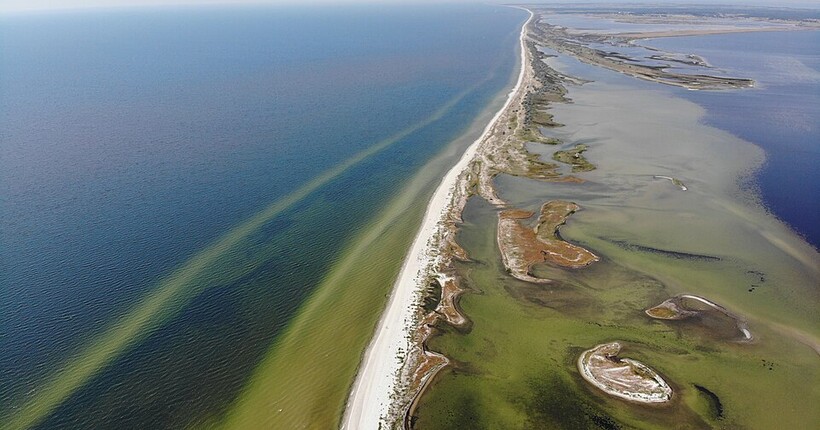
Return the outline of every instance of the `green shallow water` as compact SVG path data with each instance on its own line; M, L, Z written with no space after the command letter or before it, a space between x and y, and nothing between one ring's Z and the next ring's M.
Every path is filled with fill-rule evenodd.
M820 379L820 359L811 346L820 334L816 311L820 298L817 286L818 253L759 206L751 192L738 184L763 161L760 149L721 131L701 124L702 108L673 96L670 91L596 71L596 82L569 89L571 104L555 105L551 111L564 127L546 131L548 136L560 137L568 148L580 142L590 147L585 155L599 169L579 175L589 181L584 184L553 184L503 176L496 179L502 195L513 207L535 210L545 201L559 198L576 202L582 207L561 230L562 237L596 252L603 260L576 271L537 266L534 273L557 282L544 286L516 281L505 272L496 246L496 209L474 198L468 206L460 242L475 261L460 266L472 291L461 298L461 307L474 324L464 333L445 327L428 344L455 362L437 377L415 412L414 429L481 428L529 429L534 428L693 428L810 428L820 420L820 390L812 381ZM616 339L624 345L621 356L636 359L658 371L676 391L672 402L665 406L641 406L612 398L586 383L577 372L576 361L582 351ZM643 310L681 292L702 295L745 317L756 340L749 344L726 340L697 322L664 322L650 319ZM690 189L682 192L669 181L653 179L654 174L680 178ZM532 147L545 156L555 148Z
M478 135L506 97L506 90L494 96L468 128L406 182L385 205L373 211L371 221L350 232L352 238L338 255L325 255L319 250L302 250L301 259L325 260L329 268L293 319L276 323L284 329L274 343L260 352L256 346L245 345L263 356L234 400L228 405L197 417L192 426L204 428L333 428L339 422L359 362L384 307L407 250L415 235L428 201L440 179ZM409 135L437 122L474 89L470 88L451 100L423 121L384 140L340 163L233 229L179 268L105 334L94 341L41 388L8 426L12 428L26 428L60 409L60 404L107 371L111 363L135 344L143 341L158 327L180 317L186 307L213 289L218 291L232 284L245 285L246 297L240 299L243 318L262 313L273 304L258 300L260 291L270 287L268 281L256 274L272 256L298 245L299 236L334 228L312 219L298 219L281 232L288 232L289 242L264 238L270 222L283 212L312 213L332 210L327 203L312 202L305 208L305 197L347 174L353 168L359 169L382 151ZM508 88L517 73L508 76ZM140 390L141 384L134 384L131 389Z
M365 7L230 7L96 11L3 17L4 44L15 61L3 63L4 106L12 107L2 143L9 148L2 175L12 191L0 228L4 244L0 309L0 428L167 428L214 427L331 428L337 426L354 374L428 200L440 178L479 133L512 85L518 35L525 12L498 6L449 6L400 6L375 10Z
M50 381L40 389L8 427L23 428L39 421L90 380L104 367L133 344L145 338L150 332L177 313L199 294L208 289L235 282L251 274L263 264L266 257L281 247L280 243L254 243L266 224L322 187L341 176L353 167L415 132L437 121L465 96L466 91L454 98L423 121L381 141L332 168L270 205L250 219L232 229L216 242L194 256L165 279L146 297L112 327L71 361ZM369 254L369 260L377 263L366 268L387 278L373 280L380 284L389 285L389 278L394 275L395 258L381 260ZM389 242L389 246L399 249L408 240L399 238L397 242ZM373 303L362 300L358 303L373 311ZM369 230L382 233L385 227L383 218L380 226ZM341 263L345 267L351 265L349 257ZM372 233L364 241L373 242ZM412 224L412 216L408 221Z
M381 315L378 311L386 306L393 284L425 211L427 202L441 177L460 157L465 147L473 141L506 98L506 94L499 94L473 123L468 132L450 144L446 150L426 165L376 217L346 249L280 339L270 350L253 375L249 384L223 420L203 423L203 427L246 428L328 428L336 426L342 417L345 402L362 355Z

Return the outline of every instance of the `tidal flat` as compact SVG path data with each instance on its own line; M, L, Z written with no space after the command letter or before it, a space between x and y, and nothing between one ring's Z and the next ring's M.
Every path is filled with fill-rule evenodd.
M542 130L547 138L557 138L569 145L587 145L586 156L598 169L578 174L585 183L547 183L501 174L495 181L500 197L514 207L534 211L547 200L569 200L582 207L561 230L561 238L595 252L602 260L582 269L566 269L545 265L533 267L533 275L554 280L550 285L517 281L506 272L496 245L497 208L475 198L468 202L458 240L473 260L457 265L470 291L461 298L460 307L472 323L467 333L440 324L440 334L427 342L430 350L445 354L453 363L438 375L420 401L410 422L415 429L479 428L807 428L820 420L820 392L813 382L819 378L817 305L820 258L817 251L764 209L749 182L764 161L766 156L759 147L704 123L704 108L678 97L675 90L586 65L559 54L547 63L561 72L594 82L567 87L571 103L551 105L550 112L563 127ZM575 365L578 356L599 344L618 341L623 347L619 355L645 363L667 380L674 393L667 405L639 405L609 396L584 382ZM735 342L692 321L662 321L652 319L643 311L677 294L695 294L716 302L745 319L756 340L750 343ZM656 180L655 175L675 177L687 186L686 192L669 181Z

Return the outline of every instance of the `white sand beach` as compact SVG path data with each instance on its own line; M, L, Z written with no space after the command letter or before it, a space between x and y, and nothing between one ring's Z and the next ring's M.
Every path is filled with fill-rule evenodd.
M421 294L425 287L427 278L437 266L438 255L436 244L443 231L444 222L451 212L460 176L474 158L480 145L489 136L493 126L509 106L522 85L525 72L525 51L524 38L526 25L532 17L532 12L523 25L519 39L521 47L521 62L519 76L504 105L495 115L477 140L470 145L456 165L451 168L440 183L429 202L422 224L404 263L393 289L391 297L378 325L373 338L365 354L349 397L342 425L342 429L378 429L381 422L388 422L397 417L388 417L397 387L397 377L403 366L403 352L409 351L411 334L415 327Z

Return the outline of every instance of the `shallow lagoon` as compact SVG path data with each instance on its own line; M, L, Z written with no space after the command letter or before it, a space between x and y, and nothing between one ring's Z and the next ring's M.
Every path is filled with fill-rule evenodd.
M686 53L694 53L707 57L722 74L747 76L757 81L755 89L724 94L719 92L680 92L681 96L706 108L708 113L703 119L705 123L730 132L763 148L766 153L766 162L756 177L755 183L759 188L764 204L772 213L790 225L816 248L820 246L820 203L814 196L820 195L820 144L820 96L820 58L815 47L820 46L820 31L800 31L740 34L654 39L640 42L648 46Z
M590 146L585 155L599 169L579 175L589 181L583 184L553 184L503 176L497 179L502 197L516 207L534 210L547 199L575 200L582 208L561 231L562 238L594 250L603 260L577 272L542 266L536 274L557 280L553 285L533 285L513 280L503 269L495 241L496 210L479 200L470 201L460 241L476 261L461 266L474 291L462 297L461 306L474 323L465 334L446 328L429 346L453 358L455 365L440 375L422 401L416 415L416 428L455 428L467 421L475 428L615 428L616 423L639 428L700 428L718 426L755 428L806 427L818 420L816 387L805 383L820 377L816 348L819 328L814 314L820 297L817 287L819 260L816 251L785 225L769 216L746 184L765 159L763 150L726 132L703 124L708 111L680 97L678 90L638 81L561 56L549 61L561 71L596 81L568 89L572 104L555 105L550 111L565 127L548 130L547 135L562 138L568 148L580 142ZM625 341L622 357L634 358L659 371L677 392L671 404L661 408L632 405L609 397L584 383L574 366L579 353L596 345L613 340ZM650 319L643 310L681 292L702 295L747 318L756 340L751 344L732 343L691 322L664 322ZM669 181L654 179L654 174L679 178L689 189L684 192ZM555 148L531 146L546 159Z

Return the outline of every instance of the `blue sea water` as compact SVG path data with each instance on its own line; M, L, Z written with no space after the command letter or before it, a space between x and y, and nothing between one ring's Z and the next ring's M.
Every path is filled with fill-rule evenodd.
M788 32L745 33L654 39L643 44L671 51L702 55L722 74L753 78L757 83L757 88L734 91L709 92L705 91L682 91L681 95L706 108L708 112L705 120L708 124L730 132L763 148L766 153L766 162L756 178L763 202L772 213L790 226L816 248L820 249L820 147L820 31L792 31Z
M104 369L49 417L43 427L185 427L225 406L345 244L422 165L467 128L488 102L509 83L515 64L515 48L523 11L497 6L426 6L362 7L221 7L99 10L0 16L0 345L0 423L39 386L40 381L108 327L181 264L247 218L350 157L409 127L412 132L328 182L267 223L253 239L266 256L238 281L212 288L181 305L180 312ZM443 116L428 122L431 115L444 107Z

